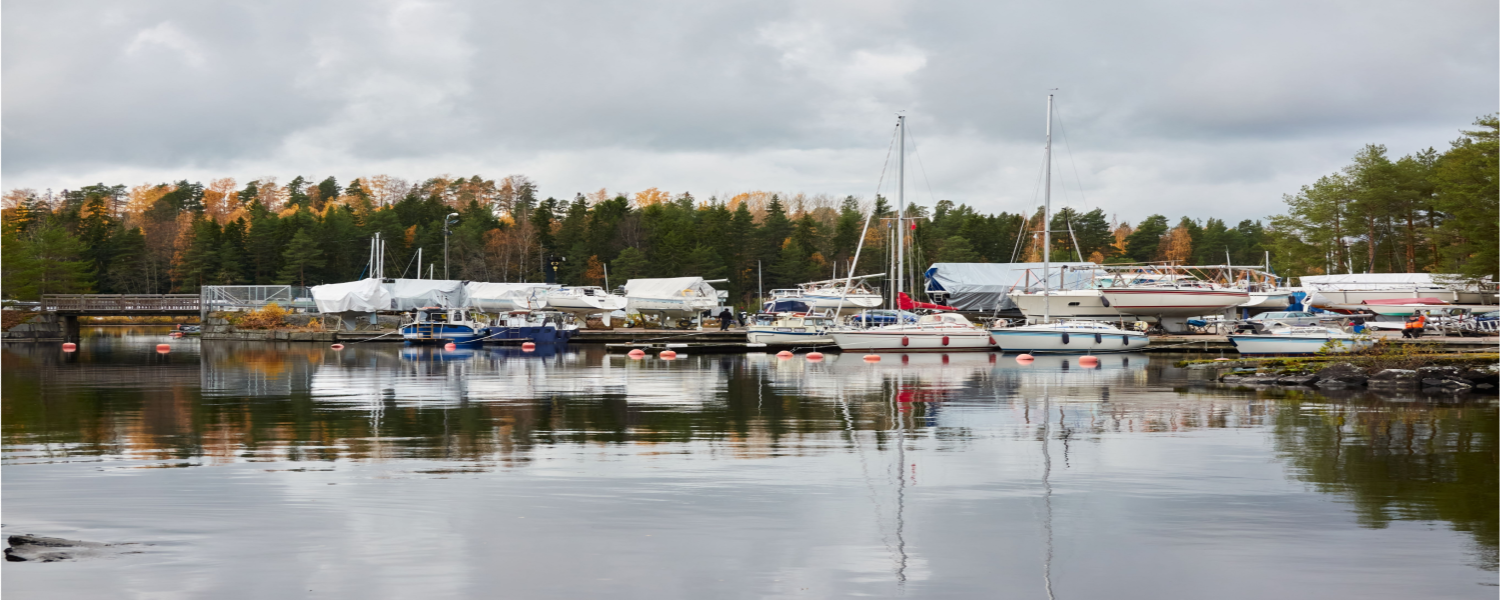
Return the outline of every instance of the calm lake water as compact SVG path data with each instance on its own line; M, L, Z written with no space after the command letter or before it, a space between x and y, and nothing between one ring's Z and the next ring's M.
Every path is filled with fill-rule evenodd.
M1027 367L993 354L888 355L878 365L836 354L819 363L761 355L634 360L585 345L527 354L508 348L457 351L359 343L338 353L322 345L173 340L170 354L154 352L165 330L99 328L71 355L51 345L7 345L3 351L3 531L139 545L140 553L59 563L4 563L3 592L7 598L420 598L511 597L735 598L860 596L931 598L1494 598L1497 593L1497 410L1492 397L1386 397L1221 389L1171 365L1182 356L1113 355L1087 370L1073 358L1043 357Z

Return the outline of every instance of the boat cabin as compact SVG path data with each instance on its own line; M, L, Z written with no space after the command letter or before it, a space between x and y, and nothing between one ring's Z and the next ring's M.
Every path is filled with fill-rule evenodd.
M960 314L943 312L945 313L939 313L923 315L919 318L918 325L923 326L943 325L950 326L957 326L972 327L972 323Z

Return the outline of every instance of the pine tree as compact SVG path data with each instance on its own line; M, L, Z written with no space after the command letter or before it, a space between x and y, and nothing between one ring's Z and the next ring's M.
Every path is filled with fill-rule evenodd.
M101 275L101 280L106 280L110 288L117 293L132 294L147 293L151 291L147 282L146 269L147 252L146 239L140 227L134 227L115 236L112 246L114 255L110 263L108 274Z
M622 284L629 280L643 277L648 267L648 262L644 254L638 249L632 247L622 250L611 263L611 279Z
M42 224L26 234L6 233L4 250L5 293L13 298L31 300L39 299L42 294L85 293L92 289L89 283L93 276L88 262L82 260L81 255L84 249L80 241L58 225Z
M974 250L968 240L961 236L952 236L945 240L936 262L949 263L967 263L980 262L980 258Z
M287 284L296 283L301 286L306 286L308 270L321 268L325 263L322 250L318 246L317 241L303 229L299 229L292 238L283 255L283 262L284 266L280 274L281 283Z

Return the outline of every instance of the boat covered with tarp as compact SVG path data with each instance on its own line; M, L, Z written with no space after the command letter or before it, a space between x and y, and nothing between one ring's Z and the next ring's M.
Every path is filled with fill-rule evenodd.
M960 311L976 311L989 312L1014 310L1018 307L1009 295L1014 292L1035 292L1047 287L1054 291L1090 288L1099 272L1094 271L1098 264L1090 262L1051 262L1047 275L1047 286L1041 279L1043 263L934 263L925 272L926 296Z

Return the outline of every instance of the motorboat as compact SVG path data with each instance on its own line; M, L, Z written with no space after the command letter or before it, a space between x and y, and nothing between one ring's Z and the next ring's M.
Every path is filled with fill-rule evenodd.
M494 343L507 343L532 342L538 344L567 343L580 327L570 313L551 310L518 310L507 313L502 320L485 331L484 341Z
M861 330L837 330L828 332L841 349L849 351L884 351L903 352L926 351L985 351L995 349L995 344L988 332L977 327L960 314L945 312L923 315L913 324L897 324Z
M632 279L624 285L627 313L656 316L664 326L674 319L680 323L694 319L719 306L722 298L727 297L727 293L715 289L709 284L728 281L727 279L705 280L700 277L682 277L658 279Z
M1449 303L1437 298L1426 298L1390 299L1373 299L1365 300L1357 305L1342 305L1337 308L1345 308L1354 311L1365 311L1384 316L1411 316L1420 311L1440 310L1449 307Z
M422 307L412 313L412 320L402 325L401 332L404 340L411 343L463 343L475 341L484 336L488 325L483 314L470 309L434 307Z
M1227 335L1228 339L1241 355L1312 355L1320 353L1346 353L1368 349L1374 344L1374 340L1367 336L1352 334L1336 328L1317 326L1283 326L1271 328L1261 333Z
M1134 351L1144 349L1149 343L1149 339L1144 333L1126 330L1098 321L1060 321L1062 322L1031 324L1012 327L995 327L988 330L997 344L1007 352L1042 353L1098 353Z
M603 314L602 320L607 327L610 323L610 313L626 308L627 302L625 297L612 294L597 286L581 286L577 287L563 287L547 291L545 298L545 306L550 309L569 313L580 319L586 319L588 315Z
M1206 282L1180 280L1157 285L1110 287L1100 289L1105 303L1122 313L1144 317L1155 317L1166 331L1185 331L1187 318L1222 313L1250 301L1250 293L1243 289L1223 287Z
M763 313L755 316L751 325L747 327L747 342L754 344L779 345L800 345L833 344L834 340L828 333L837 325L832 317L813 314L792 313L767 314Z
M838 311L839 314L848 314L879 307L885 302L879 289L867 286L863 280L870 278L884 276L884 273L844 279L838 279L805 283L794 289L774 289L769 293L774 300L790 299L807 302L814 310L822 312Z

